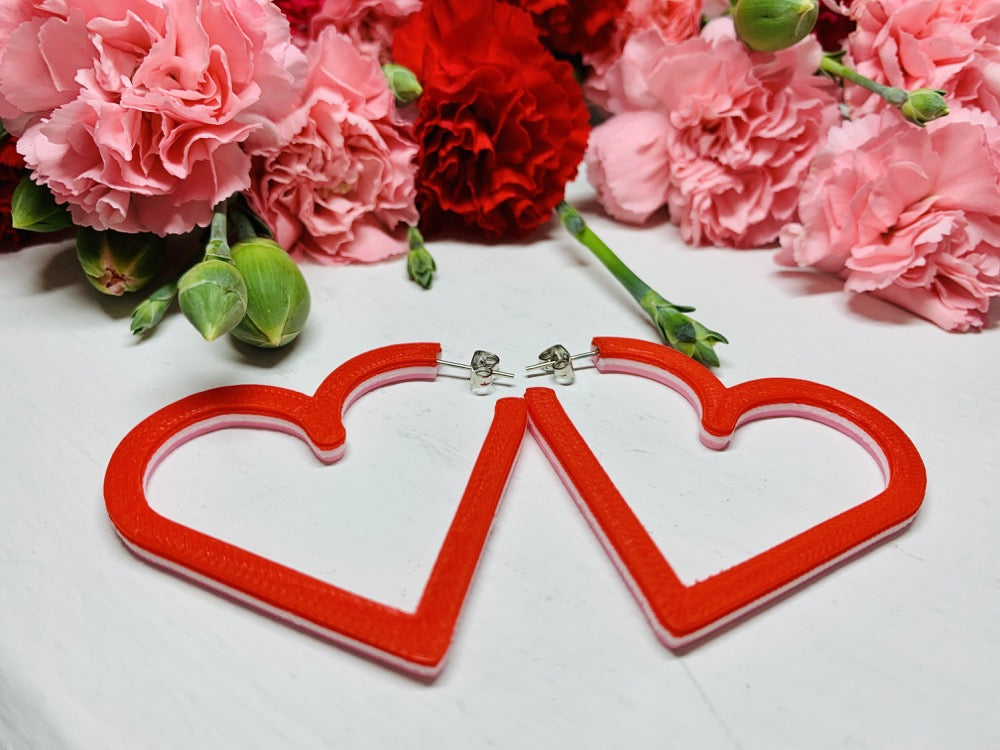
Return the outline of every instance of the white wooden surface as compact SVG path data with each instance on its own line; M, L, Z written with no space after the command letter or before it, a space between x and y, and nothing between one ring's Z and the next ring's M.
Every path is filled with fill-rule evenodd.
M0 748L648 748L984 748L1000 746L995 707L1000 685L1000 346L1000 330L952 336L878 301L845 297L837 282L775 267L770 253L685 248L669 224L633 230L602 219L583 184L570 195L632 267L670 299L699 306L698 317L730 338L719 374L726 383L776 375L814 379L862 397L897 421L921 449L930 477L925 505L912 529L692 650L676 655L660 644L537 446L527 437L457 629L446 670L433 685L417 682L156 570L131 555L112 533L100 492L107 459L122 436L147 414L189 393L218 385L256 381L310 392L337 363L374 346L405 341L440 341L448 358L466 360L476 347L496 351L517 372L553 342L584 352L594 334L654 338L652 328L601 267L555 226L529 244L484 246L444 240L431 244L441 272L431 293L405 282L402 261L372 267L304 268L314 296L313 316L302 339L287 351L261 354L223 340L206 345L177 313L144 342L128 333L130 303L103 299L80 280L69 245L48 245L1 257L0 584ZM495 396L475 397L454 377L400 385L368 395L348 413L348 457L322 468L293 437L234 429L187 444L165 462L150 488L153 506L167 515L399 607L414 607L491 415ZM881 487L874 463L850 440L812 423L784 419L747 426L724 454L697 444L694 416L676 393L629 376L602 376L590 369L558 396L684 580L700 579L873 494ZM498 396L546 381L521 377Z

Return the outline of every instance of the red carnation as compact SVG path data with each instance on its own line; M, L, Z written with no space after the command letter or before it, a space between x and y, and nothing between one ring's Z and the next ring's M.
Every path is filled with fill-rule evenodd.
M274 0L275 4L280 8L288 20L293 37L306 41L309 37L310 22L323 4L323 0Z
M821 3L818 17L813 32L819 41L823 49L827 51L835 51L841 49L846 38L856 27L856 22L845 14L835 11ZM839 0L842 7L846 9L850 7L852 0Z
M531 13L542 42L555 52L568 55L598 52L608 46L615 31L618 18L622 15L628 0L507 0Z
M587 143L588 117L582 94L567 63L556 61L539 42L529 13L494 0L472 3L457 0L428 2L396 32L393 48L394 60L415 72L423 87L415 133L422 150L419 157L418 200L424 227L432 229L451 216L493 238L504 236L522 237L548 220L563 195L565 184L575 176Z
M11 226L11 203L13 192L26 172L23 160L16 150L16 139L12 137L5 137L0 145L0 252L7 252L17 250L21 244L21 239L18 232Z

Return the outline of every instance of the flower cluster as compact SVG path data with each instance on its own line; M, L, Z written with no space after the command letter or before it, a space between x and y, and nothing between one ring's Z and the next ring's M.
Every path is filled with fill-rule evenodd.
M174 298L207 339L227 331L255 345L280 346L299 334L309 297L291 257L333 265L377 261L406 253L410 277L429 287L436 267L422 238L449 226L472 229L485 238L526 238L555 216L612 271L653 319L664 341L709 365L717 362L712 346L726 339L686 316L691 308L669 303L629 271L562 198L582 163L606 212L629 224L665 215L688 244L740 248L780 247L776 260L840 275L850 291L877 295L954 331L983 327L992 297L1000 296L1000 226L993 217L1000 191L1000 4L991 0L410 0L143 0L109 5L92 0L23 0L0 12L0 181L0 240L9 249L20 239L11 226L41 230L77 225L79 259L94 286L115 294L141 287L156 273L169 235L190 235L201 248L136 311L132 328L148 331Z
M810 11L817 19L814 33L791 46L774 43L779 36L752 11L766 4L774 12L787 8L789 43L800 35L803 3L774 0L738 0L729 19L714 20L693 34L670 24L625 26L609 64L596 65L587 89L613 116L593 131L587 154L588 175L605 210L623 222L642 223L662 207L688 243L747 248L780 244L778 263L811 267L843 277L848 291L871 293L910 310L948 330L975 330L985 325L991 299L1000 295L1000 248L994 220L1000 161L1000 86L997 82L1000 4L978 0L825 0ZM842 46L833 56L821 53Z

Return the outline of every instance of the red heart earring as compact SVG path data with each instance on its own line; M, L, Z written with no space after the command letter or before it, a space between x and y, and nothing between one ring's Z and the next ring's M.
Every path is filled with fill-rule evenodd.
M440 348L436 343L393 345L361 354L331 372L311 397L293 390L259 385L240 385L213 389L181 399L145 419L125 437L110 459L104 486L107 511L120 537L138 556L294 624L421 676L434 676L440 671L458 616L525 431L526 407L521 398L503 398L496 402L494 418L415 612L406 612L360 596L165 518L150 508L144 490L159 461L182 443L207 432L232 427L257 427L288 432L307 442L320 460L331 464L343 455L346 437L342 419L344 411L365 392L403 380L434 380L439 364L456 364L437 360ZM495 369L496 356L478 351L469 368L473 390L480 392L489 387L494 376L510 374Z
M681 393L701 415L701 441L710 448L724 449L738 426L757 419L788 416L801 417L833 427L859 442L879 463L887 487L876 496L708 579L687 587L679 579L582 438L549 388L527 389L529 427L612 558L662 641L672 649L697 640L858 552L894 534L912 521L922 502L926 483L925 468L915 447L902 430L878 410L847 394L810 381L770 377L726 388L710 371L682 354L660 345L624 338L595 338L593 357L598 371L628 373L658 381ZM543 351L539 365L563 375L563 382L572 382L570 355L562 346Z

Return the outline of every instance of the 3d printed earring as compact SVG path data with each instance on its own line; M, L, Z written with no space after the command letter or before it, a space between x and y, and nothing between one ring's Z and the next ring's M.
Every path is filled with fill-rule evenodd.
M121 442L109 462L104 485L107 513L124 543L140 557L296 625L420 676L435 676L442 667L455 625L525 431L526 412L523 398L506 398L496 401L495 414L454 517L432 569L416 611L410 613L376 602L165 518L150 508L145 492L149 477L163 458L182 443L210 431L232 427L255 427L287 432L307 442L321 462L332 463L343 455L346 437L342 415L364 393L395 382L436 378L440 346L430 343L393 345L358 355L333 371L311 397L296 391L261 385L241 385L218 388L189 396L158 411L136 426ZM489 354L471 366L474 388L487 387L499 359Z
M926 484L925 468L915 447L902 430L878 410L847 394L810 381L770 377L726 388L708 369L679 353L661 345L621 338L594 338L598 371L628 373L661 382L683 395L701 416L701 441L713 450L725 448L738 426L762 418L793 416L819 422L841 431L863 446L880 466L887 485L878 495L720 573L686 587L679 579L566 414L551 388L528 388L525 397L528 405L529 427L621 573L661 640L671 648L687 645L760 606L862 550L898 532L912 521L922 502Z

